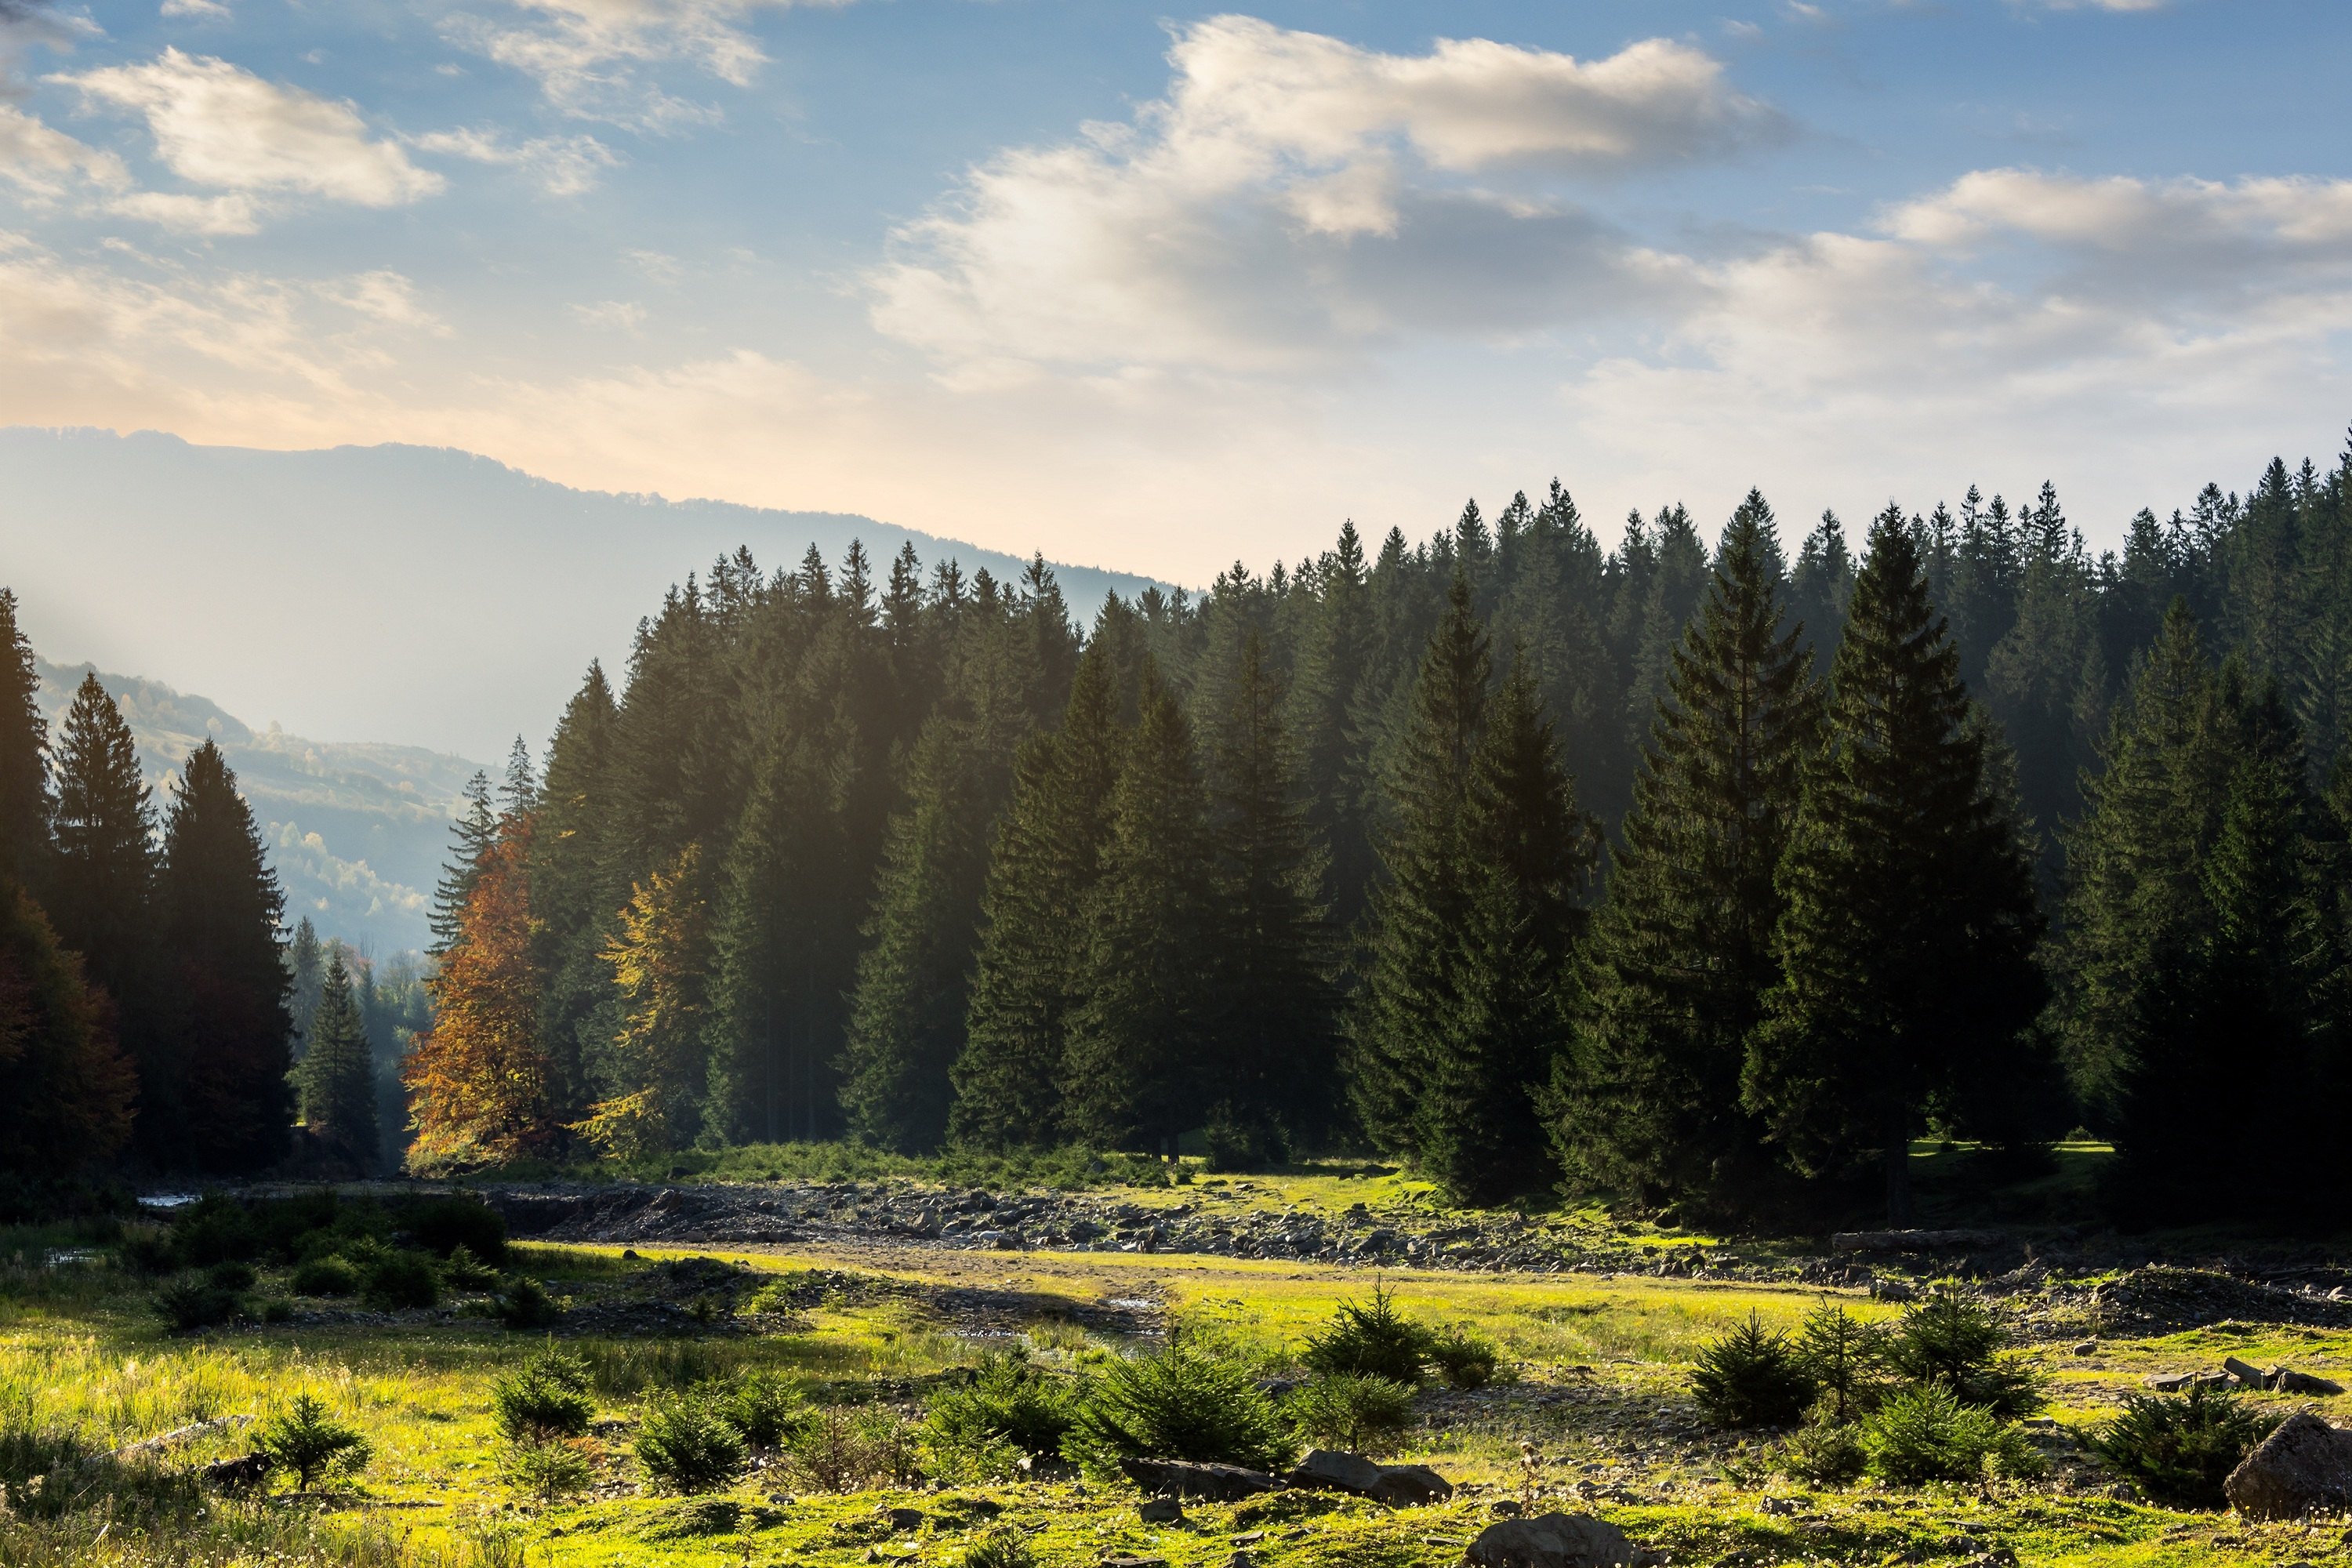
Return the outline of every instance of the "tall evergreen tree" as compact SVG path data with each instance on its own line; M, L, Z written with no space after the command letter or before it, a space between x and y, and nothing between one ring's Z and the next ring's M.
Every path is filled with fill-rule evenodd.
M186 1156L204 1170L236 1173L258 1171L284 1155L292 1110L287 1091L292 1026L281 932L284 899L250 810L216 744L208 740L188 757L167 813L158 899L172 971L176 1050L182 1060Z
M291 1057L297 1063L307 1051L311 1026L319 1005L324 983L326 952L309 916L300 917L286 951L288 987L286 996L289 1023Z
M1760 1200L1761 1130L1739 1100L1747 1042L1779 973L1772 942L1785 903L1775 879L1800 800L1802 769L1818 743L1820 710L1803 626L1784 626L1764 543L1770 513L1753 494L1728 523L1706 604L1677 650L1587 958L1575 1050L1561 1058L1549 1104L1562 1158L1571 1178L1656 1203L1686 1198L1728 1206ZM1831 573L1843 540L1818 531L1807 548Z
M0 587L0 879L36 889L42 888L50 847L50 817L53 807L48 775L49 731L38 702L39 681L34 652L18 622L18 603L12 590Z
M125 1147L131 1134L137 1086L133 1068L116 1045L110 1005L83 984L78 957L62 947L33 899L13 881L0 880L0 1040L7 1043L0 1054L0 1172L34 1183L101 1167Z
M446 953L457 937L465 908L483 858L497 839L499 817L494 808L488 774L478 770L463 790L463 806L453 822L451 855L441 869L428 921L434 941L427 952L436 956Z
M1937 1112L1963 1126L1991 1087L2020 1081L2047 986L2033 952L2043 926L2019 830L1987 776L1984 734L1972 720L1947 626L1927 597L1920 549L1897 508L1875 522L1832 673L1825 748L1811 766L1779 878L1786 905L1776 944L1782 977L1767 997L1745 1071L1746 1100L1801 1173L1842 1175L1874 1159L1883 1169L1890 1224L1910 1219L1909 1142Z
M530 875L534 966L544 976L539 1028L549 1063L551 1100L557 1117L569 1122L583 1114L589 1099L585 1064L602 1005L610 993L611 971L601 953L617 907L607 908L608 819L612 809L612 740L617 715L612 689L599 664L592 662L580 688L568 703L547 749L547 767L539 792Z
M331 1156L364 1171L373 1167L380 1142L376 1116L376 1096L368 1037L340 942L334 946L322 982L320 1005L312 1026L310 1046L298 1074L301 1118L308 1130Z

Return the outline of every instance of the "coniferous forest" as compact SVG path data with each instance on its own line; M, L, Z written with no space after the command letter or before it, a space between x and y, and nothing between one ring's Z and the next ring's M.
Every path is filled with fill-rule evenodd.
M2094 556L2046 484L2036 496L1786 527L1754 492L1718 527L1667 507L1605 547L1559 483L1418 542L1342 531L1317 559L1227 571L1206 590L1071 606L1041 560L1018 582L859 552L771 572L740 552L666 595L616 679L592 666L537 764L520 742L502 781L478 781L436 906L434 968L387 985L306 927L289 949L254 826L217 755L191 757L158 818L112 705L92 681L53 741L29 704L30 652L14 628L0 772L5 865L5 1159L23 1168L96 1152L160 1168L258 1170L285 1156L291 1127L363 1164L397 1149L420 1171L845 1137L903 1152L1056 1146L1201 1152L1227 1168L1366 1149L1409 1162L1462 1201L1493 1203L1556 1186L1740 1218L1883 1205L1903 1221L1914 1139L1975 1140L2020 1162L2078 1127L2116 1143L2116 1211L2147 1222L2328 1209L2352 1184L2319 1120L2351 1072L2352 452L2328 470L2274 462L2244 496L2213 488Z

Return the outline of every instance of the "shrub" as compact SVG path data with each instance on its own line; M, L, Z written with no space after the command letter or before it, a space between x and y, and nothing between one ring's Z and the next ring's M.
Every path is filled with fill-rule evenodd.
M1840 1425L1855 1420L1874 1404L1880 1373L1886 1355L1886 1335L1881 1328L1858 1321L1834 1302L1825 1301L1808 1316L1796 1344L1797 1356L1827 1406L1823 1419Z
M574 1437L555 1440L510 1444L500 1458L501 1471L509 1485L548 1502L585 1490L593 1480L595 1463L601 1453L592 1438Z
M1354 1374L1417 1384L1422 1381L1423 1364L1431 1353L1430 1331L1397 1312L1391 1293L1376 1285L1369 1304L1343 1301L1325 1331L1310 1339L1303 1361L1309 1370L1328 1375Z
M1868 1472L1882 1480L1902 1485L1979 1479L1987 1474L2030 1475L2040 1469L2039 1458L2017 1430L1987 1407L1961 1403L1945 1384L1930 1382L1906 1388L1888 1397L1863 1426L1862 1439Z
M966 1549L962 1561L964 1568L1037 1568L1037 1560L1025 1537L1017 1528L1008 1525L992 1528L979 1536Z
M871 1405L859 1408L826 1410L802 1423L788 1448L792 1470L811 1490L844 1492L876 1485L905 1484L916 1478L918 1441L915 1428L887 1407Z
M451 1251L441 1266L440 1274L444 1282L456 1289L472 1290L488 1289L499 1283L497 1272L476 1257L469 1247L460 1241Z
M1817 1485L1847 1486L1864 1473L1868 1457L1859 1431L1853 1424L1826 1417L1827 1400L1822 1410L1781 1446L1778 1457L1780 1468L1790 1475Z
M688 1495L719 1489L733 1482L746 1458L744 1442L708 1399L690 1394L658 1396L648 1401L636 1442L636 1456L649 1480L659 1489Z
M298 1265L291 1275L291 1288L297 1294L316 1297L345 1297L356 1292L360 1285L360 1272L351 1262L340 1256L330 1255L311 1258Z
M989 1354L966 1384L935 1393L928 1402L924 1427L926 1444L946 1453L991 1444L1006 1444L1021 1454L1047 1455L1056 1453L1076 1421L1075 1404L1067 1383L1015 1354Z
M498 1321L506 1327L519 1331L551 1327L561 1319L563 1309L535 1279L520 1275L509 1280L493 1299L491 1310Z
M1412 1423L1414 1391L1412 1385L1387 1379L1344 1373L1318 1377L1291 1393L1281 1408L1306 1442L1370 1453L1392 1447L1396 1436Z
M1157 1458L1234 1464L1265 1470L1283 1469L1297 1454L1298 1446L1280 1413L1242 1368L1190 1349L1180 1341L1159 1355L1112 1362L1089 1384L1064 1450L1099 1469L1122 1458Z
M364 1274L361 1291L368 1306L381 1310L432 1307L439 1299L439 1283L430 1261L416 1252L394 1252L370 1264Z
M1429 1336L1425 1354L1451 1387L1475 1391L1494 1382L1500 1357L1495 1344L1471 1331L1457 1325L1437 1331Z
M2192 1384L2183 1396L2128 1394L2122 1410L2094 1436L2091 1447L2117 1471L2136 1480L2153 1500L2176 1506L2220 1509L2227 1504L2222 1483L2236 1465L2278 1425L2278 1418L2255 1413L2224 1392L2203 1384Z
M179 1255L171 1232L163 1226L152 1225L125 1226L118 1249L118 1257L125 1271L140 1275L155 1276L171 1273L179 1266Z
M152 1299L155 1311L175 1331L185 1332L223 1324L236 1316L241 1308L241 1299L236 1291L215 1285L200 1276L184 1276L164 1285Z
M448 1258L462 1245L474 1258L488 1265L503 1265L508 1259L505 1220L484 1202L468 1196L449 1195L418 1198L394 1207L394 1221L418 1247L440 1258Z
M232 1292L241 1292L251 1289L257 1281L257 1273L250 1264L241 1260L230 1259L214 1264L205 1270L206 1282L215 1288Z
M1801 1420L1816 1392L1813 1382L1784 1331L1766 1329L1753 1310L1746 1322L1705 1346L1697 1355L1693 1373L1694 1394L1703 1414L1717 1426L1736 1428L1790 1426Z
M779 1448L796 1431L808 1414L798 1388L772 1370L760 1368L728 1384L712 1386L709 1393L718 1414L751 1449L762 1450Z
M1888 1349L1888 1360L1905 1381L1916 1384L1936 1384L1950 1391L1958 1403L1982 1407L2004 1418L2032 1414L2042 1402L2031 1370L2001 1352L2008 1336L1989 1306L1957 1286L1947 1283L1908 1309Z
M496 1379L492 1386L493 1417L502 1436L514 1443L537 1443L582 1436L588 1431L595 1408L588 1392L589 1370L582 1361L550 1350Z
M331 1417L323 1403L309 1394L296 1394L287 1408L264 1420L256 1429L255 1448L267 1458L272 1468L290 1471L296 1478L299 1489L306 1492L329 1473L357 1473L371 1459L371 1447L359 1431Z

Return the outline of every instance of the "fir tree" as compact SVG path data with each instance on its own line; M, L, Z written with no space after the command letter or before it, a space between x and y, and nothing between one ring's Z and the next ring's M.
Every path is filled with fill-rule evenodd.
M187 758L167 815L158 900L173 973L175 1025L184 1068L186 1155L204 1170L243 1173L262 1169L283 1156L291 1113L286 1088L292 1022L280 929L284 900L252 815L217 747L209 739Z
M575 1121L589 1101L585 1063L600 1007L610 994L611 972L601 954L617 903L608 908L606 874L613 735L617 715L612 691L600 665L593 663L555 728L540 791L530 873L535 968L547 978L541 994L539 1030L549 1061L551 1102L559 1120Z
M329 1155L364 1170L373 1166L380 1141L376 1117L376 1096L369 1043L360 1006L339 943L333 947L322 982L320 1002L312 1026L310 1045L299 1073L301 1120Z
M294 933L285 951L288 985L286 996L289 1017L291 1059L298 1063L307 1050L310 1029L320 998L324 981L325 953L310 916L299 919Z
M52 803L48 774L49 731L38 702L39 680L34 653L19 625L17 602L13 591L0 587L0 881L11 881L29 889L42 888L48 867Z
M1973 1107L1990 1086L2015 1080L2031 1050L2025 1039L2047 996L2033 953L2042 924L2018 828L1987 779L1984 735L1971 719L1947 626L1927 598L1919 547L1896 508L1875 522L1832 673L1825 748L1812 765L1778 879L1787 904L1775 942L1782 977L1767 997L1745 1070L1746 1100L1801 1173L1840 1175L1874 1158L1883 1167L1890 1224L1909 1221L1908 1147L1929 1111Z
M110 1005L83 984L79 959L61 946L39 908L19 886L0 879L0 1037L8 1047L0 1056L0 1171L31 1184L99 1168L123 1149L131 1134L137 1083L131 1066L115 1043Z
M1759 1127L1740 1104L1740 1075L1763 995L1779 978L1772 943L1785 901L1774 882L1820 726L1803 626L1784 626L1764 547L1769 510L1753 494L1728 523L1707 601L1677 650L1588 955L1575 1052L1562 1058L1549 1102L1560 1151L1571 1177L1654 1203L1691 1197L1727 1205L1753 1200L1763 1161Z
M451 856L443 866L428 921L435 940L427 951L435 956L444 955L457 939L467 901L481 861L497 838L499 816L492 807L490 787L487 773L478 771L468 782L463 794L464 806L453 822Z

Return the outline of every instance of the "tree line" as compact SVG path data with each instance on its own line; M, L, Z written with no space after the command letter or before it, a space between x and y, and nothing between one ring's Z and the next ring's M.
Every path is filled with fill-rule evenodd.
M2125 1199L2167 1215L2339 1189L2317 1139L2217 1129L2212 1105L2232 1090L2293 1121L2340 1077L2345 700L2352 689L2352 457L2329 471L2273 462L2244 498L2210 487L2184 512L2136 518L2120 550L2092 556L2048 486L2020 509L1971 489L1957 509L1880 513L1856 552L1829 513L1789 553L1764 498L1750 494L1710 545L1681 507L1633 518L1606 552L1559 485L1413 544L1393 531L1370 552L1351 525L1317 559L1222 574L1208 591L1108 598L1081 632L1042 561L1012 584L901 555L878 575L861 550L768 574L742 552L670 593L640 628L620 688L592 666L537 769L520 745L499 788L479 780L436 906L436 1019L404 1065L421 1166L589 1151L632 1158L698 1144L852 1136L905 1151L1074 1142L1160 1150L1196 1136L1223 1163L1365 1145L1414 1161L1461 1196L1491 1200L1555 1182L1714 1209L1845 1199L1867 1181L1905 1213L1909 1141L1934 1132L2025 1152L2080 1121L2119 1142Z

